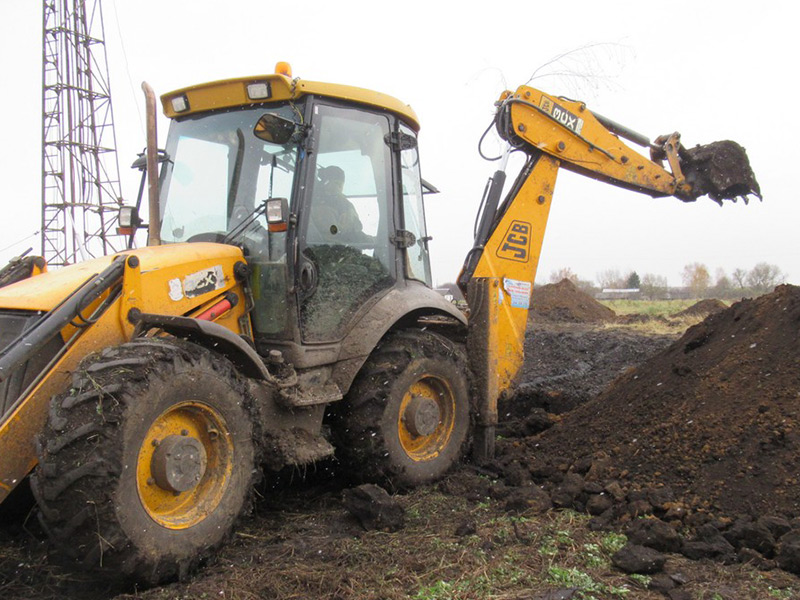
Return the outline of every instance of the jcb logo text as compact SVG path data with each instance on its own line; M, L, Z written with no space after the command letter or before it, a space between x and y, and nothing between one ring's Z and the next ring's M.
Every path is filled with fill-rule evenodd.
M531 226L529 223L520 221L513 221L504 237L502 242L496 254L501 258L522 262L527 262L529 257L530 247L530 238Z

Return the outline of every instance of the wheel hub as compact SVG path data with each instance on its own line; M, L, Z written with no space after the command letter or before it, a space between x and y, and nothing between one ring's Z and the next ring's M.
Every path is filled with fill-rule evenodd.
M441 418L440 405L430 398L415 395L408 404L403 417L404 423L409 432L414 436L419 437L428 436L434 433L440 422Z
M203 444L197 439L193 437L177 435L171 435L160 441L153 454L151 464L151 473L156 484L163 489L177 493L186 492L196 487L205 473L207 465L207 456Z

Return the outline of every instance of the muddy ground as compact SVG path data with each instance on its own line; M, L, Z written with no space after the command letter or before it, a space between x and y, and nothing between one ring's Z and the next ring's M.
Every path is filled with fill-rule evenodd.
M465 462L442 482L391 498L403 515L400 522L384 528L365 528L346 507L342 496L352 485L332 461L303 473L284 473L263 483L255 508L219 556L188 580L144 591L98 581L88 574L75 573L48 560L48 545L32 517L5 514L0 525L0 598L54 599L291 598L367 599L424 598L488 598L546 600L577 598L707 599L800 598L800 584L791 555L800 518L796 505L797 437L793 397L800 394L798 352L799 290L786 285L780 293L718 313L683 336L652 335L606 320L561 322L536 319L526 340L526 359L518 394L502 403L497 460L485 463Z

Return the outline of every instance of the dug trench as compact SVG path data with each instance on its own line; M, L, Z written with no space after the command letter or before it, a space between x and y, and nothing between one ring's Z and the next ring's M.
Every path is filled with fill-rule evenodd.
M333 460L305 473L282 473L262 484L255 508L220 555L187 581L143 591L98 583L91 575L69 571L48 560L48 545L30 517L6 518L0 530L0 596L11 598L332 598L494 598L548 600L559 598L659 598L790 598L800 594L800 489L797 485L800 387L800 288L781 286L772 294L738 303L710 316L681 335L651 335L615 323L615 315L585 316L592 304L577 294L581 307L562 305L556 316L535 312L525 345L526 359L518 392L502 401L496 459L481 463L466 461L439 483L407 493L380 496L392 518L369 518L363 501L369 491L355 490Z

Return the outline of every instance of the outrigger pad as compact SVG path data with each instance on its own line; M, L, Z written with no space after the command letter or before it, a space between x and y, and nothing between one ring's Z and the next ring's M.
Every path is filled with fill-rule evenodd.
M707 194L710 198L721 204L723 200L735 200L740 197L747 203L749 199L747 195L752 194L761 199L760 187L751 168L745 149L735 141L725 140L688 149L680 147L679 154L682 170L687 181L692 187L691 198L695 199Z

